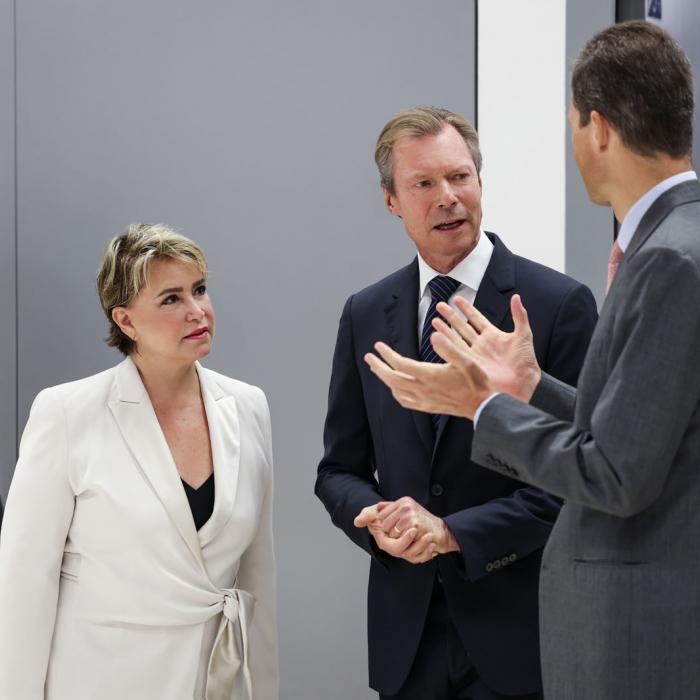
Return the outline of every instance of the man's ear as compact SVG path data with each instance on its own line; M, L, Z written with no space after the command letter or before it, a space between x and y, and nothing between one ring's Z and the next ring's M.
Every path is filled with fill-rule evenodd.
M382 186L382 189L385 205L387 209L391 214L401 219L400 208L396 199L395 195L390 192L386 187Z
M120 306L113 309L112 308L111 317L114 322L126 336L134 340L135 338L136 332L126 307Z
M606 118L600 113L594 110L590 112L591 131L594 142L598 150L606 150L610 141L612 127Z

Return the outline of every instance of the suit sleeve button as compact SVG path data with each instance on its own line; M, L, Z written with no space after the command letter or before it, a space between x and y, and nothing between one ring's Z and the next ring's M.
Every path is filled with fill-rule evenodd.
M508 556L505 556L500 560L502 565L505 566L509 564L510 562L510 560Z
M431 490L431 494L434 496L440 496L444 493L444 489L442 485L438 483L436 483L432 485Z
M509 561L512 562L516 561L517 560L517 556L515 553L511 553L508 557Z
M490 562L486 564L485 569L488 573L492 572L494 567L493 568L493 564Z
M499 560L495 560L493 563L493 568L495 569L499 569L501 566L501 561Z

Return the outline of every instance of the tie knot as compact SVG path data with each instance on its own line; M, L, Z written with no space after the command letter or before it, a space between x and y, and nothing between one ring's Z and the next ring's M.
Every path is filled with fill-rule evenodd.
M609 258L609 264L619 265L622 259L624 254L622 250L617 241L615 241L612 247Z
M448 302L449 299L455 292L461 283L448 276L439 275L430 280L428 284L432 298L435 303L439 301Z

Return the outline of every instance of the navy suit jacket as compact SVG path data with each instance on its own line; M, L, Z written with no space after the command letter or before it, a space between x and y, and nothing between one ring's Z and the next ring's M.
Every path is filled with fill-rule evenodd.
M535 692L541 687L539 654L537 593L541 553L561 505L557 499L507 476L481 468L470 460L473 422L443 415L434 439L430 415L402 408L362 359L376 341L383 340L406 357L418 358L418 265L416 261L349 298L342 313L333 363L324 436L325 453L317 471L316 492L331 515L332 521L372 557L368 595L369 680L371 687L388 696L397 692L407 677L420 641L436 577L439 571L452 621L482 679L496 691L508 695ZM529 314L538 362L545 371L570 384L575 384L598 315L591 291L571 278L511 253L495 234L487 234L495 245L491 259L474 304L494 325L509 332L514 327L508 304L513 293L519 293ZM444 518L460 545L461 553L440 556L425 564L414 565L379 551L367 529L355 528L352 521L364 506L409 495L434 514Z

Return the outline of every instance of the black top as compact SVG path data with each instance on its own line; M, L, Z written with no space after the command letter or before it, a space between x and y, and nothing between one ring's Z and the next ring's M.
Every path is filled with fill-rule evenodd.
M192 513L196 529L199 530L209 519L213 511L215 495L215 483L213 472L204 483L197 489L195 489L182 479L182 481Z

